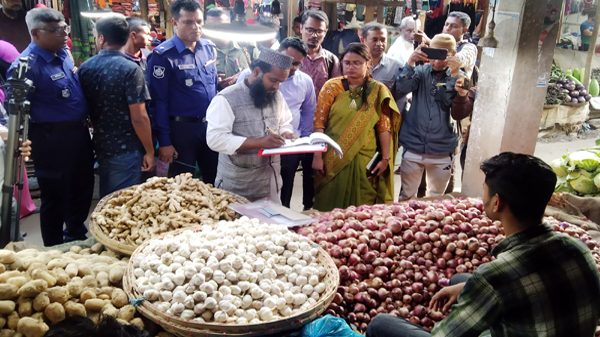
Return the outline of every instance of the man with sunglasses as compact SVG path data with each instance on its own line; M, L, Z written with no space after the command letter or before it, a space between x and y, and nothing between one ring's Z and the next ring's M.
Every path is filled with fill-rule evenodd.
M326 13L320 10L307 10L302 17L302 25L301 30L302 40L308 45L308 54L302 63L301 70L312 78L314 83L315 91L317 98L321 89L326 81L335 77L341 76L341 70L339 60L334 54L322 47L323 42L328 29L328 24L329 20Z
M218 154L210 149L206 142L206 110L217 92L217 71L216 66L217 56L215 44L202 38L203 15L198 2L191 0L176 0L170 4L175 35L154 49L148 60L148 73L149 87L152 99L151 103L155 129L159 144L158 155L161 162L171 164L169 175L175 175L185 172L194 172L198 164L204 182L214 184L217 170Z
M26 77L32 81L36 89L28 96L31 103L30 118L30 138L33 144L32 148L35 170L41 192L41 204L40 217L42 238L45 246L52 246L67 241L85 239L87 230L84 224L90 208L94 183L93 168L93 151L89 131L85 123L88 117L87 104L75 68L72 57L66 47L70 27L66 25L64 16L56 10L47 8L36 8L28 12L25 19L31 36L31 43L19 56L29 58L29 68ZM15 70L16 64L12 64L9 75ZM63 233L64 224L66 228Z

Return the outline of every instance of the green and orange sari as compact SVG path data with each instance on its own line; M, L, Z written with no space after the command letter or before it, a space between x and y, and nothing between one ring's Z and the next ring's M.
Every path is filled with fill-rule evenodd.
M334 208L345 208L351 205L386 203L392 202L394 198L393 177L395 155L398 149L398 133L401 121L401 115L389 89L383 84L374 80L369 81L366 92L366 102L362 101L362 96L356 94L355 89L345 90L341 76L327 81L319 94L314 124L315 129L321 129L341 146L344 153L343 159L338 157L331 148L323 156L325 176L317 175L315 179L315 201L314 208L321 211L329 211ZM389 169L380 177L370 177L367 173L367 165L377 150L378 133L391 132ZM356 104L352 104L353 98Z

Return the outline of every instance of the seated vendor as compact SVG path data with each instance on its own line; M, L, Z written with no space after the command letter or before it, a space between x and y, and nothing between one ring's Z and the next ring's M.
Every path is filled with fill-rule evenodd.
M436 336L442 337L477 336L488 329L494 337L509 336L593 336L600 317L600 276L590 250L579 240L554 231L542 223L543 214L553 192L557 178L549 166L537 158L527 155L504 152L483 162L480 167L486 177L483 187L483 199L485 211L489 218L501 221L506 237L492 250L495 260L482 265L464 282L446 287L432 297L429 307L432 311L450 312L447 317L435 325L431 333L403 319L387 315L378 315L370 323L366 332L367 337L384 337L405 336L415 337Z

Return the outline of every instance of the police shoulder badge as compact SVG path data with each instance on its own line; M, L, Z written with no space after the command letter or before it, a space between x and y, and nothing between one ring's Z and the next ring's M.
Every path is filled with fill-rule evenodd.
M160 79L164 78L165 72L165 67L161 66L156 66L156 64L153 68L153 76L158 79Z

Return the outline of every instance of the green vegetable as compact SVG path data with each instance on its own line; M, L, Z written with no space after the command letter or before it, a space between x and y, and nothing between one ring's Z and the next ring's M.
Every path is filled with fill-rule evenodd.
M578 151L572 153L568 155L569 164L578 168L591 172L595 171L600 165L600 157L594 153L590 151Z
M569 182L570 186L576 191L582 194L586 195L590 194L594 194L598 192L598 189L592 179L583 175L580 175L579 177L570 181Z
M573 74L573 73L572 69L568 69L565 71L565 75L568 76L572 76Z
M581 81L573 76L569 75L566 75L566 78L572 81L576 84L582 85Z
M598 190L599 188L600 190L600 174L596 174L596 175L593 180L594 183Z
M592 79L588 87L588 92L591 96L595 97L599 95L600 93L600 87L599 83L597 79Z
M574 68L572 74L572 76L578 80L580 83L582 79L582 74L580 68Z
M564 160L560 159L554 159L550 164L550 165L552 169L559 178L563 178L567 176L568 175L568 171L564 164L565 164Z

